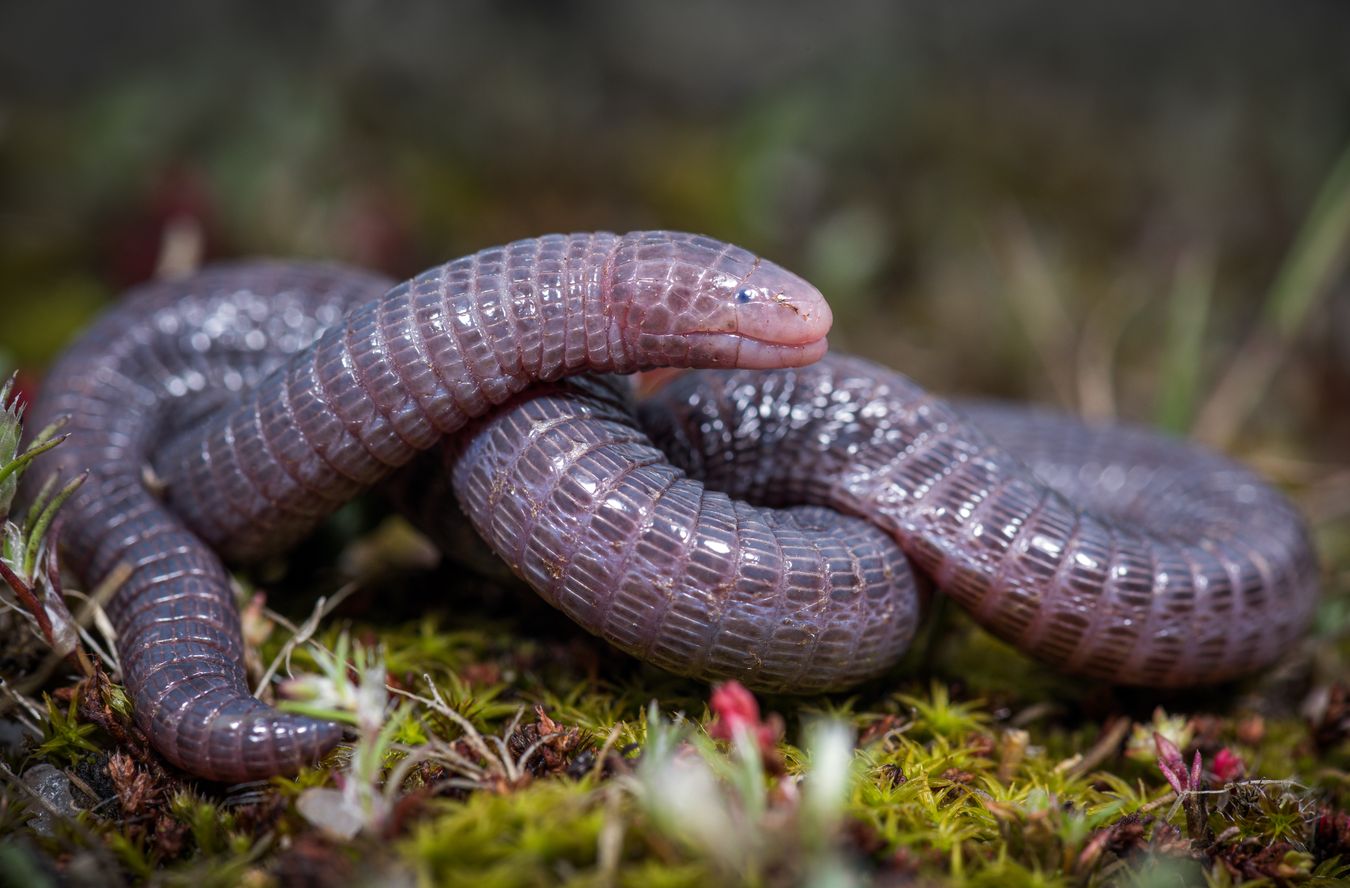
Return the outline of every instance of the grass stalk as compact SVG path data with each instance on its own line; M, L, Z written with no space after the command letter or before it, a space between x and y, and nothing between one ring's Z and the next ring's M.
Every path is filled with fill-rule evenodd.
M1344 149L1321 188L1265 299L1259 324L1235 354L1228 369L1201 410L1193 431L1196 437L1218 447L1226 447L1259 406L1279 370L1283 366L1299 336L1345 262L1350 242L1350 147Z

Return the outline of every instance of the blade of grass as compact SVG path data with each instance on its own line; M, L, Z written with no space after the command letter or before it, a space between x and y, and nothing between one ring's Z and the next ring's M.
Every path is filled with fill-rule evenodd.
M31 526L25 528L28 535L28 543L24 553L22 565L25 576L32 577L36 568L38 551L57 512L60 508L88 477L89 472L85 471L70 480L50 501L45 503Z
M35 458L65 441L70 435L62 435L46 439L35 439L32 445L22 454L0 468L0 485L9 480L11 476L22 471Z
M1141 294L1147 291L1126 273L1120 275L1113 285L1103 290L1084 318L1075 351L1075 376L1079 415L1094 420L1110 420L1117 416L1116 391L1118 383L1117 358L1127 329L1146 304Z
M1065 407L1073 407L1075 386L1072 381L1076 371L1073 358L1075 336L1072 321L1052 268L1025 219L1019 213L1008 213L993 240L996 257L1003 266L1010 285L1006 291L1008 303L1022 326L1029 342L1041 363L1059 404Z
M1169 302L1169 315L1155 409L1155 423L1168 431L1180 434L1188 429L1193 418L1201 370L1203 338L1214 287L1214 256L1206 249L1189 251L1181 257L1174 279Z
M1345 261L1350 235L1350 147L1345 148L1326 179L1265 300L1261 321L1233 358L1232 363L1202 409L1193 430L1197 437L1219 447L1227 445L1260 403L1307 320Z

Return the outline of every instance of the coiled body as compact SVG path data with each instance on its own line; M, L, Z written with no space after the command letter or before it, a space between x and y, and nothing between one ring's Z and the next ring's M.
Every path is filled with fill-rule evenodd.
M1310 621L1317 598L1317 566L1305 525L1290 503L1252 473L1216 455L1145 430L1125 426L1091 427L1064 415L993 405L951 406L899 374L860 359L831 355L813 366L770 374L720 371L678 380L643 407L644 424L675 458L713 485L759 502L810 502L862 517L891 534L922 573L993 633L1058 668L1119 683L1170 686L1211 683L1260 669L1288 648Z
M276 550L305 533L336 505L532 382L586 370L629 371L658 366L770 366L809 362L824 353L830 312L816 289L780 268L729 244L679 232L559 235L515 242L439 266L399 286L357 271L301 265L252 264L208 270L188 280L143 288L99 320L54 366L31 417L33 429L69 414L71 440L40 459L24 495L51 473L91 475L63 510L65 561L93 588L123 563L132 569L109 609L138 723L167 759L201 776L235 781L297 769L337 742L339 726L276 712L250 696L242 667L242 640L228 576L206 542L237 558Z
M662 452L645 433L619 379L586 377L532 391L396 478L394 499L406 516L447 548L457 539L458 510L446 506L454 497L493 552L543 597L589 631L644 660L679 673L707 678L736 678L756 688L799 693L844 688L884 671L907 647L919 620L920 598L917 581L891 537L872 523L790 497L780 499L781 508L763 507L708 486L670 462L671 454L688 463L693 454Z
M230 781L293 770L337 741L336 726L276 713L248 695L228 577L212 549L238 559L281 550L355 493L383 480L423 451L444 446L394 485L425 526L439 462L474 524L517 573L570 616L622 648L675 671L797 691L841 687L884 670L901 652L918 618L919 589L901 553L994 632L1060 667L1129 683L1182 684L1218 680L1269 663L1305 626L1316 598L1315 565L1302 522L1280 496L1231 463L1140 432L1093 433L1070 421L982 411L977 419L1031 462L1051 488L965 418L896 374L858 360L821 358L830 314L813 288L770 263L709 239L662 232L558 236L519 242L447 264L400 286L352 270L288 265L226 267L138 293L102 320L52 370L31 425L70 413L72 437L41 464L68 473L89 468L92 477L65 509L65 561L92 586L123 562L133 569L110 609L137 718L166 757L198 775ZM655 366L743 367L676 381L636 418L620 387L600 380L526 388L581 371L625 372Z
M149 456L158 444L262 382L284 354L300 352L349 308L384 291L387 281L357 271L288 265L252 266L245 271L228 267L204 272L188 286L165 284L144 288L98 321L56 364L45 382L28 427L37 428L59 416L69 416L69 439L39 462L30 479L53 471L67 477L86 469L90 476L63 509L61 540L64 560L92 590L124 564L132 569L108 604L125 681L139 722L160 751L176 763L203 776L231 779L295 770L342 737L337 725L278 714L248 694L240 626L228 575L214 553L146 485Z

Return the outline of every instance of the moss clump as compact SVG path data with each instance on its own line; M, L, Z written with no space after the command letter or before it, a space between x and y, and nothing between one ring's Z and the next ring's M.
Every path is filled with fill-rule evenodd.
M849 697L768 700L782 720L742 710L694 683L656 675L570 633L539 637L496 615L457 616L455 631L441 633L435 616L390 626L348 619L289 652L295 673L349 684L331 699L356 724L356 743L294 778L230 789L194 784L164 770L108 698L114 687L96 680L48 702L44 738L10 754L1 810L17 843L0 861L8 874L30 869L80 881L80 860L97 861L128 879L168 884L282 884L301 877L329 884L402 875L424 884L527 885L861 884L889 879L930 884L1024 886L1134 884L1331 885L1350 877L1350 702L1344 686L1323 680L1317 664L1347 655L1344 636L1318 635L1298 670L1299 706L1290 706L1290 678L1277 676L1202 701L1103 695L1103 689L1050 676L992 643L963 619L949 616L924 676L899 674ZM21 777L41 761L69 776L81 814L39 832ZM259 650L264 664L290 647L279 630ZM1009 678L1008 662L1030 677L1022 691Z

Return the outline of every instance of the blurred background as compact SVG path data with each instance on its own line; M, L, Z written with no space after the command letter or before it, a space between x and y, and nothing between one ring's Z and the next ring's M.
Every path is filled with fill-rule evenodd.
M0 361L23 368L31 386L55 350L127 285L217 258L256 254L334 258L404 275L487 245L547 231L670 227L703 231L761 252L815 280L837 308L835 345L896 366L937 390L1036 398L1094 415L1116 414L1186 430L1249 455L1286 482L1315 484L1313 509L1341 516L1350 497L1350 287L1345 270L1350 203L1350 5L1336 1L1087 4L1020 0L978 4L842 2L614 2L388 3L342 0L330 3L2 3L0 25Z

